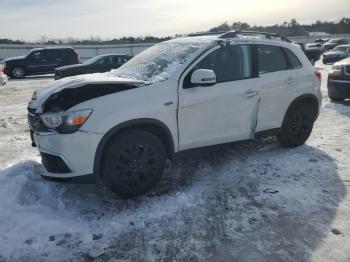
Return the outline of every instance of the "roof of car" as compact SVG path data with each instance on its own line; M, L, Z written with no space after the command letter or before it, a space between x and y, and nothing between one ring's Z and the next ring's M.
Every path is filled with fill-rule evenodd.
M71 47L65 47L59 46L57 47L39 47L31 49L31 51L49 50L65 50L69 49L70 50L75 50Z
M203 42L201 43L209 42L207 43L214 42L219 42L230 41L230 42L246 40L255 41L274 42L274 43L278 42L291 43L291 41L287 38L278 34L262 32L250 31L245 31L235 30L237 31L218 32L210 33L212 32L206 33L196 33L179 37L168 41L169 42Z

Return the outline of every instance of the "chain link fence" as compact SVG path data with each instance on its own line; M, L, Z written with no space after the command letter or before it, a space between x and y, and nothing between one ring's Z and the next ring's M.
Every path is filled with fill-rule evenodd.
M81 61L83 62L95 56L103 54L122 54L135 55L153 45L153 43L145 43L141 44L132 44L110 45L64 45L74 48L77 52ZM0 45L0 61L4 59L9 57L20 56L27 54L31 49L41 47L47 47L47 45ZM309 36L289 37L290 40L294 42L307 43L311 43L318 39L341 38L348 39L350 43L350 34L336 34L338 35L324 36Z

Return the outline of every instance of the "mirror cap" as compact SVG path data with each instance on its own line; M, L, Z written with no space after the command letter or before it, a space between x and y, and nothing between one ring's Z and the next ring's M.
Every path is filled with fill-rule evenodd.
M212 85L216 83L216 76L214 71L213 70L205 69L198 69L194 71L191 76L191 83L195 85Z

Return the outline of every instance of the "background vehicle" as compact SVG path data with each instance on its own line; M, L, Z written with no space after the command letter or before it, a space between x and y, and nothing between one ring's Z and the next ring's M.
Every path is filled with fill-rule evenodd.
M349 56L350 54L350 45L339 45L330 51L323 54L323 62L324 64L333 63L341 60Z
M319 60L322 54L322 49L317 47L310 47L310 44L297 43L295 43L299 45L309 60L313 65Z
M110 71L111 69L115 69L119 67L129 60L130 60L131 56L122 54L105 54L107 55L102 55L94 57L83 63L82 64L72 65L61 67L55 69L55 80L65 77L83 74L95 73L99 73Z
M347 98L350 98L350 58L348 58L334 64L328 76L328 86L327 84L329 98L334 101L341 101Z
M3 67L0 63L0 85L5 85L7 83L8 79L6 75L3 71Z
M8 58L4 60L5 66L4 72L12 78L20 79L30 75L35 75L53 73L55 68L66 65L76 64L80 62L79 61L78 54L71 48L50 47L48 48L38 48L31 50L28 54L24 56Z
M320 43L307 43L305 46L306 49L315 48L320 48L321 49L322 48L322 44Z
M321 39L317 39L313 42L317 43L321 44L321 45L328 41L329 41L329 39L325 39L319 38Z
M46 176L62 178L90 174L101 176L115 192L126 197L137 195L149 190L157 183L176 153L188 150L243 140L272 136L276 136L282 146L295 147L305 143L311 133L313 125L317 118L322 98L320 90L320 73L316 72L301 49L284 37L274 34L240 31L234 31L221 34L179 38L157 44L145 50L119 68L108 73L96 75L82 75L74 80L66 79L57 82L50 87L34 94L28 105L28 118L34 141L41 153L43 163L47 171Z
M349 42L348 40L339 38L337 39L331 39L325 43L323 45L323 50L326 51L330 50L334 48L339 45L341 45L348 44Z
M323 45L324 44L320 43L314 42L316 43L309 43L305 45L305 49L318 49L321 53L322 54L324 50L323 49Z

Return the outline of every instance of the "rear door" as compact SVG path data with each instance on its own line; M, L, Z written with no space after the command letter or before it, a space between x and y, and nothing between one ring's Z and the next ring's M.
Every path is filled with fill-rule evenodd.
M56 51L56 53L55 57L57 65L56 68L59 67L72 64L72 58L70 56L70 52L68 50L64 49L60 49Z
M43 73L49 73L54 72L54 69L58 67L59 64L58 59L59 57L58 50L54 49L46 49L42 51L43 55L42 56L42 61L41 59L42 65Z
M253 131L255 127L258 102L259 98L258 91L259 90L258 79L254 78L252 66L252 51L250 45L233 45L231 46L221 46L204 54L196 63L187 70L180 80L179 93L178 126L179 124L179 146L181 150L252 138ZM217 84L210 86L192 86L190 80L192 72L197 69L209 69L214 71L217 79Z
M279 46L269 45L257 45L259 65L259 76L261 85L258 118L256 132L261 132L280 127L284 117L284 115L291 101L291 97L293 88L300 80L291 67L290 62L288 57L290 56L293 60L295 67L301 67L300 61L296 58L294 54L290 54L291 51Z
M43 60L44 60L44 56L43 51L45 50L35 50L37 51L32 51L26 58L27 67L26 69L29 74L36 74L40 73L45 72L46 68L46 66Z

